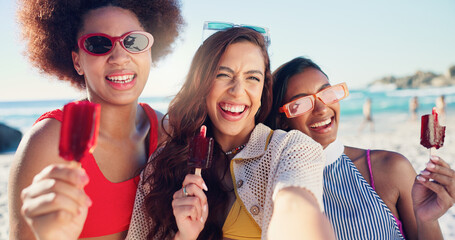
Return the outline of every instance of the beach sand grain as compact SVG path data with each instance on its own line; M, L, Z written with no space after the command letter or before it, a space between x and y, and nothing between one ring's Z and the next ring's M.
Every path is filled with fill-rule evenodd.
M401 118L393 118L392 114L381 116L375 116L375 131L371 132L366 129L362 132L358 132L358 127L362 121L361 117L342 120L339 131L341 140L345 145L369 149L381 149L398 152L408 158L415 169L419 172L424 169L429 159L429 150L420 145L420 121L412 121ZM13 153L0 154L0 240L4 240L8 239L8 225L7 188L7 184L10 166L13 159ZM455 168L455 147L453 147L455 142L455 114L446 118L445 122L447 123L446 134L444 145L441 149L437 150L437 154L450 164L452 168ZM445 239L455 239L455 208L452 207L445 215L440 218L439 222L444 235Z

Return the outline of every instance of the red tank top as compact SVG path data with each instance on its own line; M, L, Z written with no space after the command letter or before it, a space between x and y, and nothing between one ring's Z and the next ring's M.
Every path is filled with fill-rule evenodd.
M83 229L79 238L97 237L116 233L128 230L132 214L137 187L140 177L139 175L123 182L113 183L106 179L100 170L92 154L90 154L81 159L81 164L88 174L90 181L84 189L86 193L91 199L93 203L89 209L87 218L84 225ZM158 138L158 122L156 114L152 108L144 103L139 103L146 113L150 121L149 148L149 157L156 150ZM61 122L64 113L59 109L44 113L35 123L47 118L53 118Z

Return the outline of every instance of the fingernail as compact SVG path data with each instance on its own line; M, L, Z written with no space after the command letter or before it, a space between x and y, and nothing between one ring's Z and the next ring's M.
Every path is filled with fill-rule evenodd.
M202 186L205 191L208 191L208 188L206 184L204 183L203 182Z
M430 158L430 159L434 161L438 161L439 159L439 157L435 155L431 155Z
M430 175L430 172L425 170L424 170L420 172L420 174L426 176Z
M79 215L81 215L83 210L83 207L79 207L77 213Z
M204 218L202 216L200 219L201 223L204 223Z
M426 179L423 177L419 175L416 177L418 181L422 182L426 182Z
M203 207L203 211L206 212L207 208L207 204L206 203Z
M427 168L432 169L434 169L435 168L435 164L434 164L430 162L426 164Z
M80 180L83 184L87 184L89 181L88 175L84 172L86 171L81 170L79 173L79 176Z

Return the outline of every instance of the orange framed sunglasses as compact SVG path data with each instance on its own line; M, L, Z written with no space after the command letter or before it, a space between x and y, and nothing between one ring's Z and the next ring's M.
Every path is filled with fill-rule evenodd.
M326 105L335 103L347 97L349 93L346 83L342 83L326 88L320 91L315 94L310 95L301 97L283 105L283 106L279 108L279 113L285 113L287 118L293 118L301 115L307 112L312 110L314 107L315 100L318 99Z

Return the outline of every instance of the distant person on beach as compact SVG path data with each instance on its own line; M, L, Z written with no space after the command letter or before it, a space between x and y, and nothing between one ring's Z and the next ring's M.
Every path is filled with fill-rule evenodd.
M436 100L435 102L435 106L437 111L440 116L441 120L443 121L445 120L446 112L446 106L445 97L444 95L440 95Z
M280 128L286 130L298 129L311 137L322 145L326 154L327 160L324 170L324 189L323 198L325 213L333 225L337 239L345 240L358 239L414 239L443 239L438 220L455 202L455 174L448 164L437 156L432 156L425 169L417 176L410 162L402 154L381 150L370 150L344 146L337 137L338 126L340 122L340 101L349 94L345 84L331 85L326 74L310 59L299 57L282 65L273 73L274 83L273 91L274 99L273 110L265 122L273 129ZM291 113L292 105L300 104L299 111Z
M419 97L415 96L411 98L409 102L409 109L412 121L416 121L417 120L417 116L419 105L418 98Z
M321 211L322 203L322 171L324 164L321 146L300 131L285 132L280 130L273 131L261 123L269 113L272 100L270 65L266 41L262 34L250 28L231 26L215 33L205 40L195 53L185 83L170 104L168 113L170 137L166 145L151 158L140 183L129 233L130 239L145 239L152 236L157 239L335 239L329 223ZM202 125L207 126L207 135L214 138L213 160L210 167L202 170L202 177L195 174L193 168L188 166L188 149L194 135L198 134Z
M372 102L371 98L367 97L365 101L362 109L364 118L362 124L360 125L359 132L363 131L363 130L368 124L370 127L370 131L373 132L374 130L374 124L372 114Z
M183 25L179 2L172 0L163 1L141 0L130 1L126 0L88 0L74 1L20 0L18 14L24 37L28 43L27 53L31 62L43 72L67 82L87 93L85 101L101 104L101 116L97 148L81 160L82 168L75 167L59 156L58 150L62 113L60 108L42 115L21 142L11 166L8 190L10 239L63 239L86 238L107 239L124 239L129 227L140 171L156 148L162 136L161 119L163 115L154 111L148 104L138 103L138 99L148 79L152 63L168 54Z

